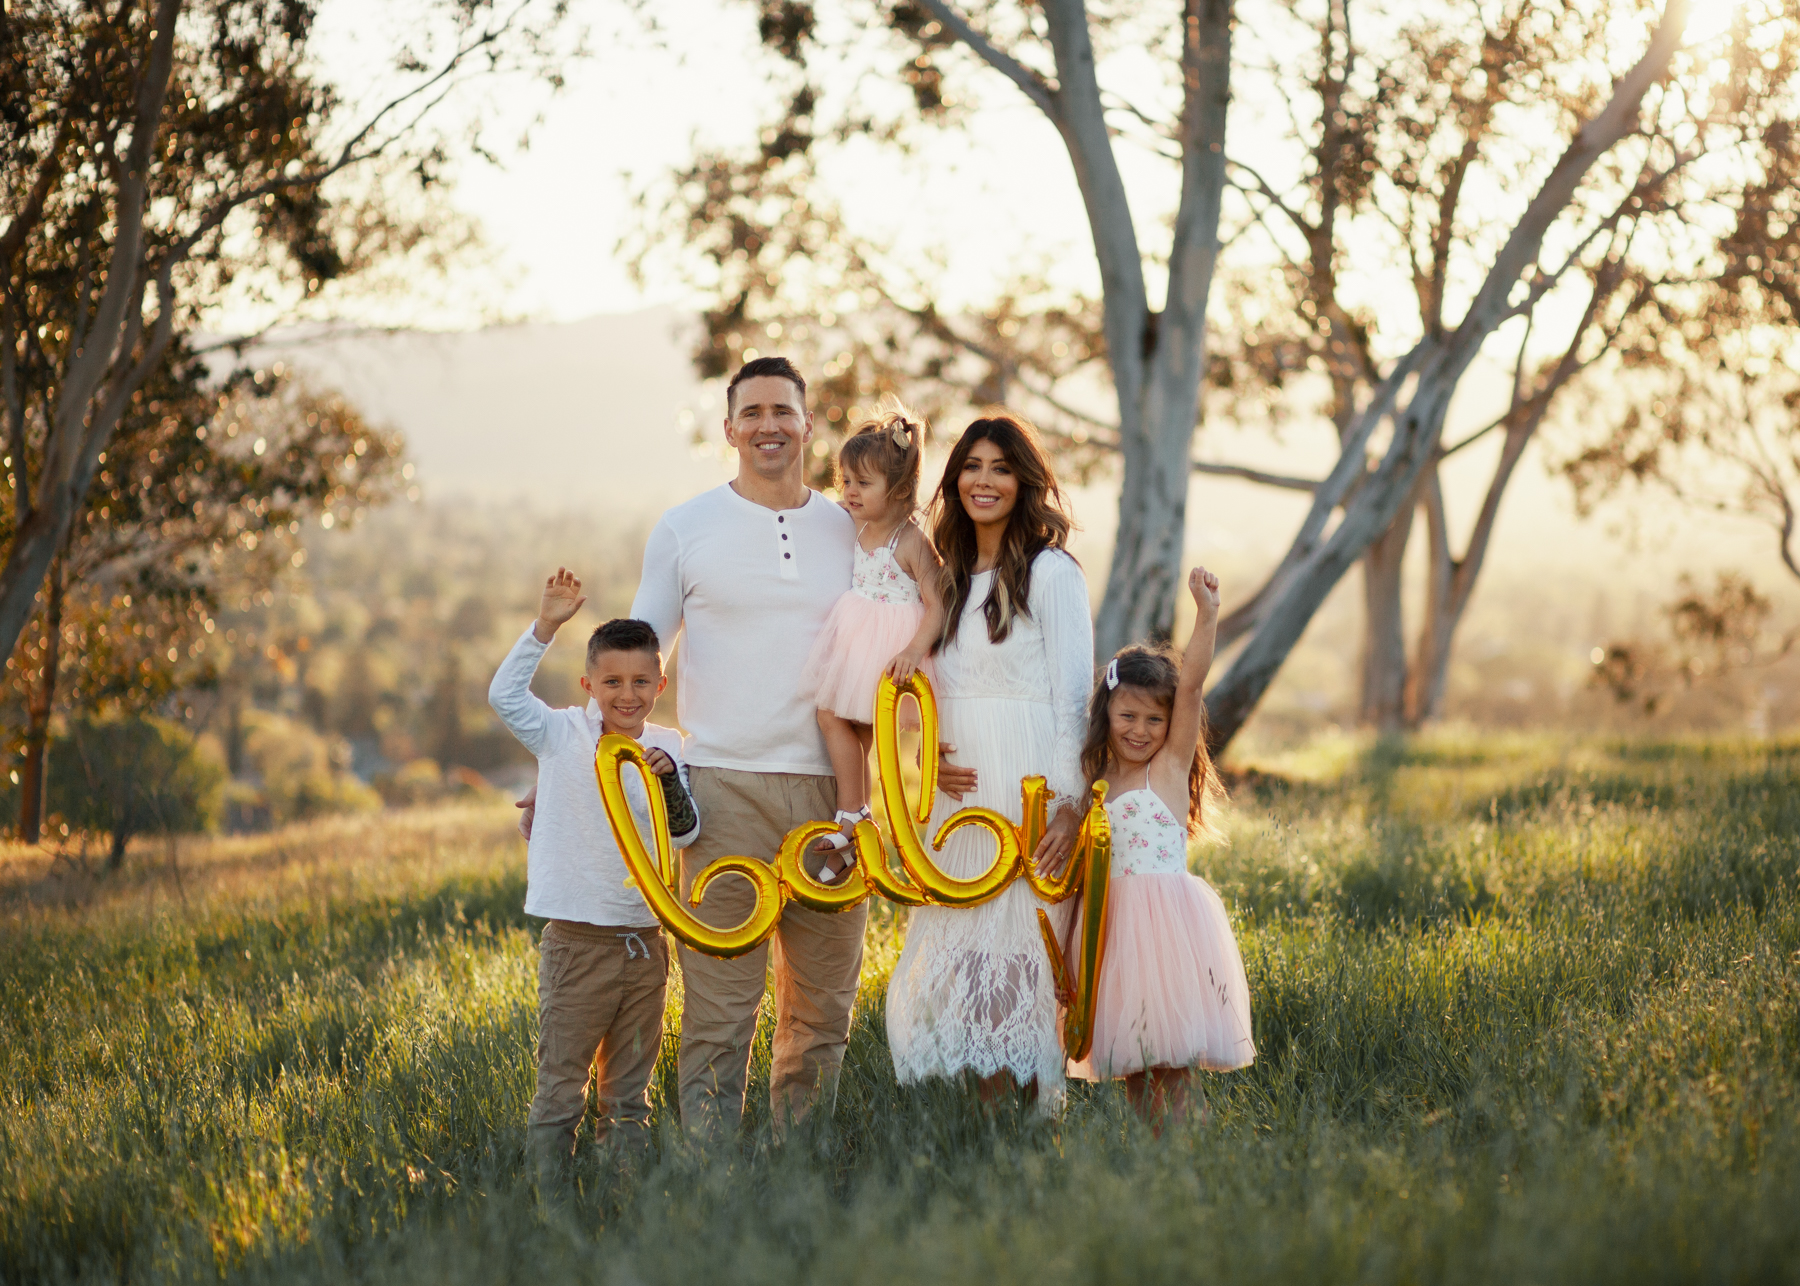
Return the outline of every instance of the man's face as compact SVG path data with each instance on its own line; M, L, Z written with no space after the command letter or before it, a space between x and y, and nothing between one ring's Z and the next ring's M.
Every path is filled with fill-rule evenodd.
M656 652L611 650L602 652L589 663L580 685L599 705L604 731L638 737L651 710L665 685L659 656Z
M741 469L771 480L800 475L806 448L812 436L812 416L805 410L799 390L792 381L780 376L756 376L741 382L733 392L733 410L725 425L726 441L738 452Z

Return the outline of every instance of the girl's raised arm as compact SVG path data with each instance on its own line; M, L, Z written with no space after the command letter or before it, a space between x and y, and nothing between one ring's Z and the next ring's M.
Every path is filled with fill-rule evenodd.
M1212 662L1220 601L1218 577L1203 567L1196 567L1190 574L1188 585L1197 605L1196 623L1183 657L1181 671L1171 711L1169 736L1158 756L1156 768L1162 769L1166 761L1171 785L1178 784L1177 794L1186 794L1189 768L1197 750L1202 721L1202 693L1206 676Z

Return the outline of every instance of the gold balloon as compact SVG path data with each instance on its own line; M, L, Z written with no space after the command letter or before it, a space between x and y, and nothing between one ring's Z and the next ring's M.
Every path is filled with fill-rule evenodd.
M686 900L679 896L679 878L663 796L641 747L618 733L602 736L596 751L596 780L620 853L651 910L674 937L696 951L724 959L742 955L762 944L773 932L788 900L821 911L844 911L876 893L900 905L970 907L991 900L1023 874L1039 897L1054 904L1083 892L1086 904L1079 958L1067 962L1042 909L1037 913L1059 994L1072 997L1063 1028L1069 1057L1084 1058L1091 1048L1095 991L1105 944L1105 908L1110 866L1111 832L1104 808L1105 784L1096 784L1071 859L1057 876L1041 876L1030 860L1045 832L1048 794L1044 777L1032 775L1021 782L1021 824L1015 825L997 810L973 806L956 810L938 829L928 850L919 827L929 820L939 780L939 716L930 680L917 672L904 685L883 677L877 685L874 730L881 796L905 876L891 869L880 829L870 820L859 821L852 836L857 862L836 884L824 885L806 871L804 860L811 843L837 829L830 821L809 822L787 834L772 864L750 856L722 856L700 871ZM730 874L750 880L755 896L753 909L740 924L725 929L707 925L691 912L715 879ZM953 833L969 825L988 831L996 841L995 861L980 875L967 881L949 876L933 859ZM916 802L908 799L902 774L899 734L899 704L910 693L919 706L922 739L920 795ZM625 796L621 773L628 762L636 768L645 786L656 854L647 850Z
M922 672L915 672L903 686L884 674L877 684L874 737L883 802L904 869L930 905L971 906L992 899L1016 877L1020 864L1018 832L1009 819L995 810L973 806L958 810L943 822L932 841L932 851L940 851L951 833L971 825L987 830L997 842L995 861L983 874L967 881L950 876L938 866L913 823L915 816L921 824L930 818L938 773L938 721L934 695L929 680ZM916 807L907 801L901 771L898 735L898 709L901 696L909 691L917 698L921 715L921 796Z
M696 906L708 885L721 874L738 874L751 881L756 900L749 917L733 928L714 928L691 914L676 893L679 883L662 792L639 744L621 734L605 734L596 748L596 777L605 810L621 855L645 901L673 936L695 950L720 958L733 958L755 949L772 934L780 918L782 903L781 878L770 864L750 857L727 856L712 862L696 878L690 900ZM631 763L638 771L645 787L657 852L653 861L631 813L621 777L624 763Z
M869 885L886 899L900 905L914 907L928 904L925 892L892 872L880 831L873 821L865 819L854 828L858 857L858 869L863 872Z
M1021 782L1024 823L1022 827L1023 873L1038 897L1053 904L1067 900L1081 889L1080 883L1094 839L1095 829L1086 820L1079 832L1070 859L1058 874L1048 877L1039 871L1032 858L1046 828L1047 789L1042 777L1030 777ZM1091 790L1089 819L1094 807L1099 807L1104 818L1103 803L1107 788L1105 782L1096 782Z
M864 900L870 892L859 844L858 863L832 884L821 883L806 871L803 859L809 847L820 837L838 832L838 824L828 821L815 821L804 824L788 834L781 845L775 864L785 898L816 910L834 912L846 909Z
M1097 988L1106 945L1106 905L1110 879L1111 837L1110 822L1104 809L1105 783L1095 783L1090 808L1078 838L1075 852L1065 872L1078 871L1083 895L1082 928L1079 955L1071 971L1045 911L1038 909L1039 923L1059 995L1070 997L1064 1017L1064 1046L1067 1057L1073 1060L1085 1059L1091 1051Z
M935 695L929 679L923 671L916 671L904 684L897 684L885 673L877 682L874 715L874 737L884 804L890 806L894 798L905 804L904 788L900 773L899 726L899 708L902 698L909 693L915 698L920 713L922 748L920 763L921 777L920 797L914 814L919 824L929 821L938 784L939 754L939 720ZM890 812L890 825L900 830L900 820L909 810L903 807L898 814Z

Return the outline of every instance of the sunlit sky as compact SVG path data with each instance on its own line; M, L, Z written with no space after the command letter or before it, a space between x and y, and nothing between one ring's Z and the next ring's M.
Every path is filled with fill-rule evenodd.
M756 41L755 6L740 0L663 0L650 7L659 31L654 35L607 0L576 0L576 15L594 34L595 56L570 63L567 91L548 100L511 85L495 137L512 138L541 109L528 152L505 149L502 166L470 161L457 170L451 196L456 206L481 221L492 265L466 277L470 298L512 317L556 321L668 303L692 304L674 280L662 273L641 288L632 282L614 247L632 222L631 193L691 156L697 144L747 145L775 102L770 60ZM883 154L843 160L832 173L837 196L861 228L895 245L948 246L951 257L939 302L951 306L980 299L986 282L1022 257L1046 261L1066 286L1093 291L1098 283L1082 208L1062 145L1043 117L996 74L978 78L977 128L940 135L925 161L908 164ZM371 9L363 0L327 0L317 44L324 73L351 96L380 81L380 64L405 34L410 4ZM1235 52L1245 64L1234 91L1232 151L1264 161L1283 152L1272 102L1258 102L1250 65L1300 53L1271 44L1272 34L1240 23ZM1118 147L1143 237L1153 240L1173 175L1131 143ZM1760 12L1769 0L1695 0L1689 22L1689 41L1718 40L1745 4ZM1138 75L1115 54L1108 72L1114 84L1151 84L1154 68ZM416 319L435 327L470 325L479 314L451 312ZM820 6L822 22L832 21L831 6Z
M654 6L661 37L651 36L598 0L576 5L597 35L595 56L569 64L569 87L556 97L522 103L500 134L511 137L542 107L527 151L506 153L501 166L469 161L457 173L452 196L458 208L479 219L497 264L479 282L509 316L556 321L690 300L670 278L635 286L614 249L633 219L630 194L691 156L696 144L746 145L771 109L770 64L757 42L754 5L723 0L667 0ZM947 135L922 170L883 158L845 183L841 197L866 225L906 237L905 223L921 228L959 227L949 295L981 273L982 263L1019 250L1022 221L995 217L994 193L1032 194L1025 245L1065 264L1071 285L1091 287L1091 256L1070 258L1067 249L1088 247L1087 232L1065 154L1050 127L1009 85L991 89L978 138ZM369 59L388 44L372 32L368 8L354 0L336 0L323 9L320 43L324 73L349 90L375 79Z
M615 249L633 219L630 194L691 156L698 145L747 146L775 101L768 58L757 43L754 6L741 0L664 0L653 7L661 35L653 37L602 0L577 0L577 14L592 25L597 53L569 66L569 87L553 99L525 94L506 102L501 135L512 136L541 108L528 151L509 151L500 167L472 161L459 168L451 195L456 206L480 221L493 256L492 266L465 274L467 308L453 305L404 319L426 329L460 329L496 312L512 318L561 323L666 304L686 309L696 303L671 276L635 285ZM836 193L859 226L896 242L945 243L952 256L938 302L950 308L981 299L985 280L1022 256L1051 262L1064 285L1093 292L1098 287L1089 234L1066 154L1048 122L1011 86L991 73L980 79L976 129L945 133L921 162L864 156L834 172ZM374 10L357 0L327 0L319 44L323 72L350 92L379 81L380 66L405 30L407 4ZM1246 74L1233 92L1232 149L1279 168L1286 127ZM1153 239L1171 171L1129 143L1119 147L1142 236ZM1742 4L1759 12L1774 0L1697 0L1689 29L1689 39L1719 39ZM1302 51L1272 47L1273 31L1260 26L1239 32L1236 52L1246 65L1273 65ZM1253 444L1218 444L1234 456L1264 454ZM1277 184L1299 175L1271 173ZM1641 48L1613 54L1634 60Z

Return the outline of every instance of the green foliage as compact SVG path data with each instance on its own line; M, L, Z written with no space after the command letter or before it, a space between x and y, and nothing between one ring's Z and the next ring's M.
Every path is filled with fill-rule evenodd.
M49 808L74 828L107 834L111 840L111 864L122 861L129 840L135 835L188 833L212 829L218 819L224 776L223 766L178 725L143 715L129 714L106 717L81 717L71 720L65 736L52 744L49 781Z
M366 810L380 807L380 796L349 773L349 750L340 740L323 736L303 724L272 713L257 711L246 716L245 759L260 788L254 799L255 819L278 824L334 813Z
M1262 1054L1252 1069L1204 1079L1213 1117L1151 1135L1110 1089L1076 1086L1060 1123L982 1112L966 1086L897 1086L885 1042L882 991L898 951L900 917L876 908L830 1146L771 1144L766 1119L769 1013L756 1035L749 1128L740 1146L710 1156L684 1143L670 1113L677 987L655 1084L658 1141L652 1158L623 1169L585 1150L565 1201L539 1205L521 1159L535 1025L535 956L510 808L327 822L188 855L181 912L155 885L78 887L42 867L10 879L0 1009L0 1274L9 1280L341 1282L988 1281L1776 1281L1800 1274L1800 1125L1800 745L1440 740L1321 746L1238 793L1229 848L1194 855L1236 908Z

